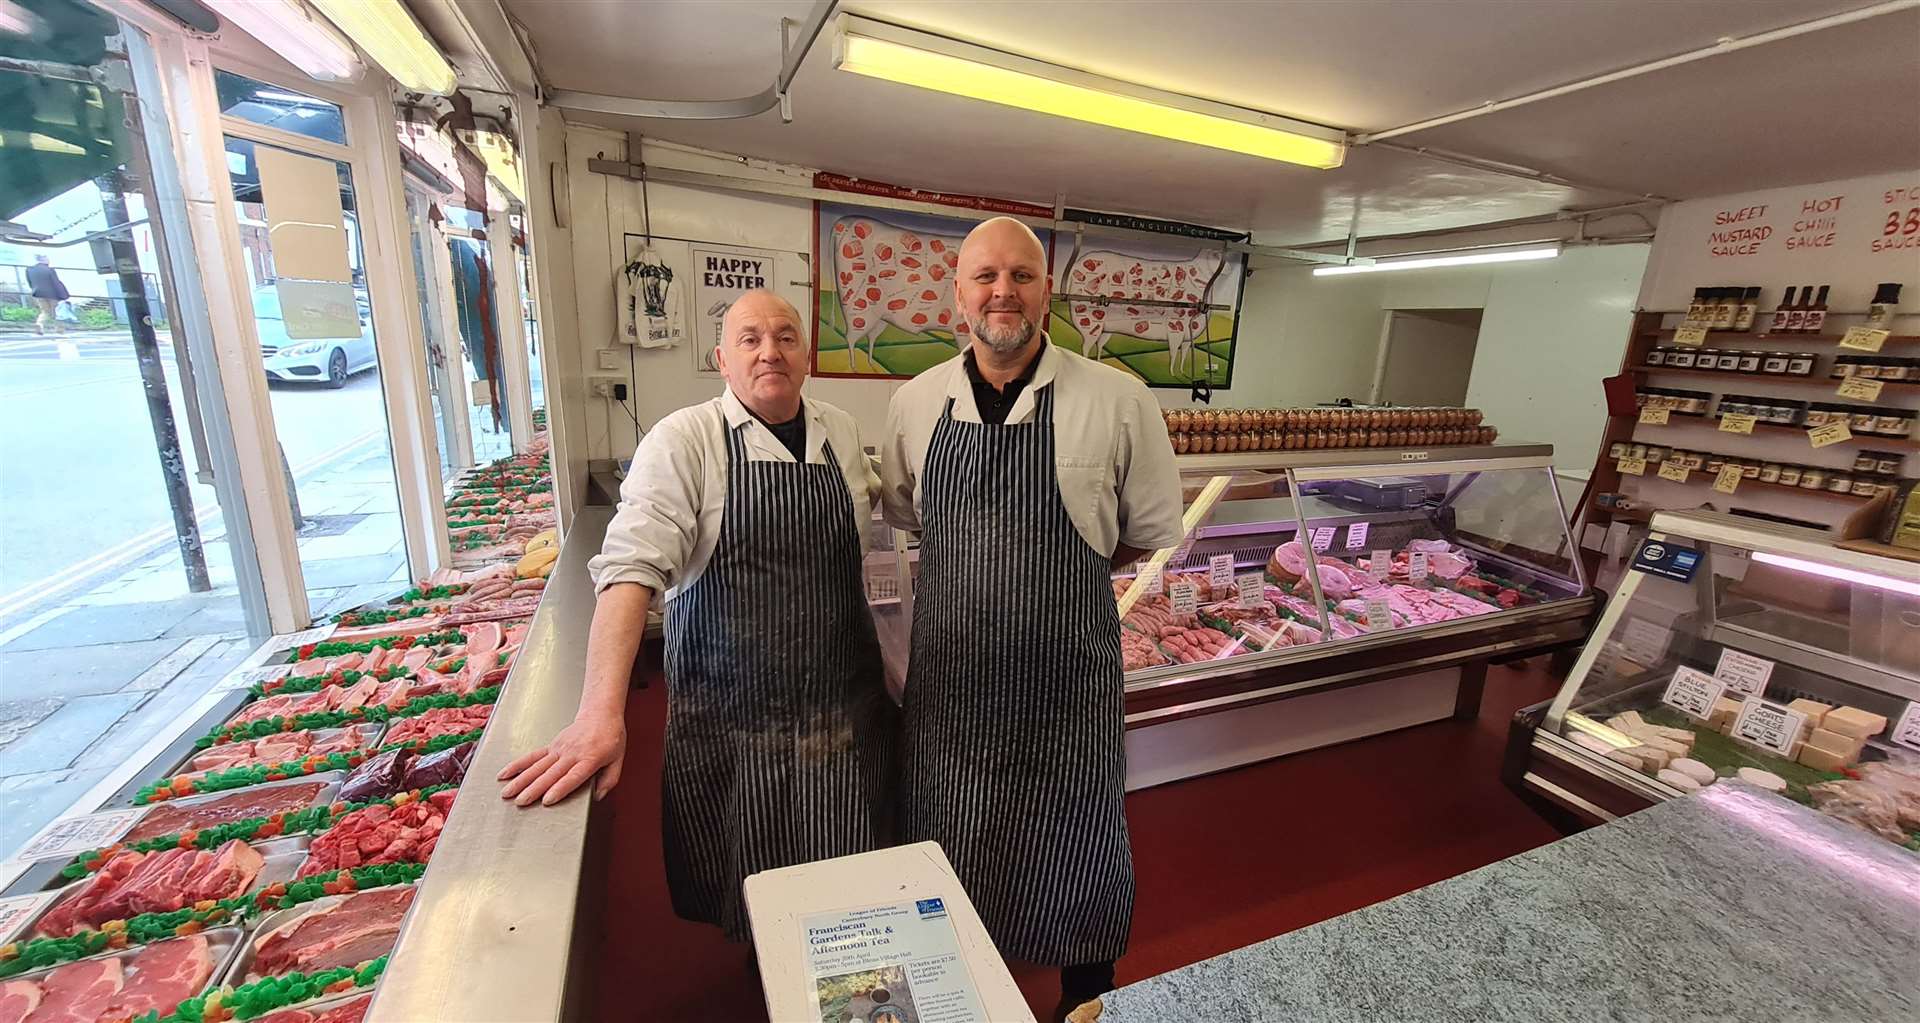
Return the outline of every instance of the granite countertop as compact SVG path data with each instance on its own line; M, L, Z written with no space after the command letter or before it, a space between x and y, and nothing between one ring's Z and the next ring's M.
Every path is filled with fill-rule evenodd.
M1164 1023L1176 1020L1277 1021L1361 1021L1756 1020L1880 1021L1920 1019L1920 856L1786 799L1736 783L1723 782L1569 838L1375 905L1119 989L1105 997L1100 1023Z

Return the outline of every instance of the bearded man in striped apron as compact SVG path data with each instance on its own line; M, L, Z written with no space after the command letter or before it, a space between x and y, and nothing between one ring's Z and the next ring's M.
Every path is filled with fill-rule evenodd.
M1111 568L1181 540L1182 493L1159 405L1137 377L1053 345L1039 326L1048 321L1051 285L1046 252L1032 231L1017 220L995 217L970 232L957 259L956 306L971 339L961 354L905 383L892 399L882 454L882 502L889 522L922 535L904 709L902 839L939 841L1005 957L1062 967L1063 1010L1108 990L1130 929L1135 884L1124 812L1123 667Z
M749 938L741 882L755 872L875 849L893 838L896 710L889 696L863 582L862 559L878 481L850 414L800 394L811 356L807 325L791 304L767 291L749 291L726 311L716 358L728 385L720 397L670 414L645 435L637 449L601 553L589 564L599 593L588 645L586 686L576 719L547 746L517 759L502 772L505 799L552 804L597 774L596 797L618 782L626 749L624 715L630 672L654 595L665 594L667 717L663 770L662 832L669 889L680 917L721 925L730 941Z

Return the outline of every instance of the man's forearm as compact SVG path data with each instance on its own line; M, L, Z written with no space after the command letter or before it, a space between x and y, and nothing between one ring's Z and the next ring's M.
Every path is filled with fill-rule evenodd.
M1115 549L1110 560L1111 566L1116 569L1134 561L1150 551L1133 547L1123 544L1118 544Z
M590 629L586 661L585 680L579 711L579 717L599 716L619 718L623 715L634 662L645 632L647 611L652 598L651 588L635 583L616 583L599 594Z

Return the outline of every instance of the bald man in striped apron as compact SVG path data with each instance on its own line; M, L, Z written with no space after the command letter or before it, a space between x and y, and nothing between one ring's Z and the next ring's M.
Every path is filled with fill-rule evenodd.
M922 534L903 728L903 839L939 841L1005 957L1062 967L1062 1012L1113 987L1113 962L1127 947L1135 886L1124 810L1123 671L1111 568L1181 540L1182 493L1159 405L1138 378L1053 345L1038 326L1047 321L1051 286L1044 249L1031 231L1015 219L997 218L977 226L960 249L955 303L971 339L961 355L920 374L894 394L882 449L882 503L889 522Z

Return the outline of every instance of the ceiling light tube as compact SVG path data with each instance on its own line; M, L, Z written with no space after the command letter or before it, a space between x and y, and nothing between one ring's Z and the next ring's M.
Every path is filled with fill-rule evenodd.
M1380 259L1370 264L1318 267L1312 271L1314 276L1330 276L1483 264L1551 259L1561 254L1560 245L1401 259Z
M1848 582L1911 596L1920 596L1920 581L1909 581L1862 571L1756 550L1751 556L1754 561L1835 580Z
M452 67L405 7L396 0L310 0L317 8L409 92L450 95L458 84Z
M1322 169L1340 167L1346 151L1345 134L1339 130L1141 86L852 15L843 15L835 47L835 66L841 70L916 87L1133 132Z
M205 0L223 19L250 35L312 78L323 81L350 82L360 78L365 71L351 42L297 0Z

